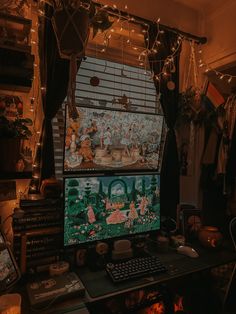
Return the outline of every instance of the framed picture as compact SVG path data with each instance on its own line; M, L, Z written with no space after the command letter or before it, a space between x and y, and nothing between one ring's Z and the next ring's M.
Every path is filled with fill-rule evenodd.
M114 171L133 170L151 170L160 171L162 157L163 143L164 116L150 113L136 112L131 112L120 110L105 109L93 107L78 107L78 117L76 121L70 118L67 109L66 122L66 129L64 147L64 172L104 171L109 170Z
M197 238L198 232L200 229L202 225L202 214L200 209L184 209L182 212L181 219L182 231L184 236L187 241L191 241Z

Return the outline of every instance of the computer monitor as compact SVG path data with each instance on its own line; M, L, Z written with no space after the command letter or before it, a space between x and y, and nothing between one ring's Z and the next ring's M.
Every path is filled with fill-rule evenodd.
M160 229L160 174L149 173L141 175L114 175L110 176L68 177L64 179L64 246L86 243L90 243L96 241L122 237L129 237L141 233L155 231Z
M78 116L76 120L71 119L67 109L66 119L64 149L64 173L85 173L89 171L94 173L109 172L142 172L152 170L160 173L165 134L164 120L164 116L152 113L136 112L131 112L115 109L88 107L81 106L77 108Z

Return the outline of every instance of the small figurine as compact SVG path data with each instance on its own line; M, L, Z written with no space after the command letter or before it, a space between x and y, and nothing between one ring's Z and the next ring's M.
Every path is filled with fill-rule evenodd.
M87 135L88 134L90 137L90 138L94 138L93 137L98 130L98 128L96 124L96 121L91 121L91 126L85 129L87 130L85 131Z
M71 138L70 147L70 152L73 153L75 152L77 147L76 142L76 135L74 130L72 130Z
M94 223L96 220L96 219L93 209L91 205L90 204L87 208L87 212L88 220L90 224Z
M111 213L109 217L108 216L106 220L107 224L116 224L125 222L127 220L126 215L121 212L118 206L116 206L115 211Z
M124 137L124 138L121 139L121 144L124 145L125 145L125 152L127 156L130 156L129 145L131 144L132 130L133 129L129 128Z
M91 147L91 141L89 135L82 135L80 139L81 143L80 148L78 151L78 154L82 156L85 162L94 160L93 159L93 153Z
M136 209L135 207L135 203L132 201L129 206L130 210L128 216L129 219L133 220L138 218L138 214Z
M100 142L100 148L103 149L104 143L104 133L105 125L103 122L102 125L100 127L100 132L99 136Z
M105 149L108 150L109 145L113 144L112 143L111 139L112 135L111 134L110 127L107 127L107 129L105 133L104 134L104 141Z
M140 210L140 215L143 215L141 216L145 215L146 209L148 204L148 200L146 196L143 196L141 200L141 202L139 206Z

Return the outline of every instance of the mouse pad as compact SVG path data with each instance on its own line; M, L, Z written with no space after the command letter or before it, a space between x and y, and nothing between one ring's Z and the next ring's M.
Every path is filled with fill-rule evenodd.
M147 276L149 275L145 275L145 277L143 277L122 282L123 283L113 283L109 276L107 274L105 270L100 271L90 272L90 273L86 271L79 271L79 276L86 288L86 290L90 296L90 297L94 298L106 295L107 294L118 292L118 291L128 289L138 285L142 285L155 280L153 275ZM161 278L164 274L159 274L157 278Z

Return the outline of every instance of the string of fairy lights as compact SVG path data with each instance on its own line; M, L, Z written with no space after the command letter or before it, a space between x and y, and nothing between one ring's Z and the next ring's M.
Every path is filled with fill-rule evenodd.
M202 48L200 44L199 48L198 53L200 57L199 60L199 67L202 68L205 73L212 72L221 80L226 80L229 84L234 80L236 79L236 75L232 75L228 73L225 73L215 69L208 64L201 56L202 56Z
M164 31L160 26L160 17L155 22L157 31L156 36L151 46L149 34L150 26L149 24L132 16L128 12L128 6L126 5L122 9L126 14L122 14L120 9L114 4L110 6L108 5L100 5L98 0L93 1L99 5L99 10L104 10L108 13L109 17L115 21L120 35L124 30L128 30L128 36L126 39L126 44L134 50L137 51L137 66L138 66L144 69L144 74L148 75L153 79L159 81L175 72L175 58L181 47L183 41L187 39L182 35L178 35L175 43L170 50L171 52L165 59L156 61L149 58L150 55L157 54L162 43L160 38ZM46 93L46 87L40 85L39 61L38 50L38 30L39 24L38 17L41 16L47 18L44 13L44 9L45 3L52 5L51 0L40 0L34 8L37 16L36 21L32 26L31 31L31 45L35 57L33 83L32 84L32 95L30 99L30 110L34 116L34 123L33 123L35 138L34 136L36 150L41 147L41 129L35 129L35 121L37 118L37 105L41 100L42 93ZM226 79L229 84L236 78L236 75L224 73L213 68L206 62L202 59L202 46L196 42L193 43L199 46L198 53L199 57L198 64L204 73L213 71L220 80L224 80ZM37 154L34 156L32 181L30 185L30 191L33 192L37 190L40 178L40 162L37 158ZM111 39L115 37L116 31L112 24L110 28L102 33L103 39L103 43L100 48L100 53L105 53L108 51ZM142 26L139 30L145 38L146 42L144 46L139 46L133 42L133 36L136 31L134 25L135 24ZM149 64L159 62L161 71L157 74L154 74ZM80 4L84 9L89 10L90 6L85 2L81 1ZM57 0L53 2L60 6L61 1ZM38 86L36 86L36 76L38 80Z
M33 132L34 136L32 136L32 146L34 149L34 153L32 167L32 178L29 187L29 193L33 193L38 191L40 176L40 161L38 158L38 150L41 146L41 127L39 124L37 125L36 121L38 117L39 103L41 103L41 94L44 89L40 85L40 74L39 63L38 30L39 26L38 11L38 7L36 4L32 4L31 9L32 18L31 37L31 41L30 39L32 53L34 56L34 72L32 80L32 84L30 102L30 111L33 116Z
M128 12L128 7L126 3L122 9L123 15L120 8L118 8L116 4L108 5L107 4L103 5L97 0L93 1L99 6L98 11L106 11L111 19L117 23L120 34L124 29L124 24L127 23L128 35L126 42L133 50L140 51L137 60L137 65L144 68L144 73L148 75L152 78L159 81L162 77L166 77L167 75L175 70L174 63L174 59L178 52L183 41L188 39L181 35L178 36L177 41L171 48L171 54L167 56L164 60L159 60L157 61L149 59L149 55L152 54L158 53L158 50L161 45L160 35L164 33L164 30L160 29L160 17L155 21L157 29L156 37L151 48L150 46L149 29L150 25L142 20L130 15ZM214 72L219 79L226 79L229 84L236 76L219 71L213 68L201 59L199 59L199 67L204 69L206 73L211 71ZM135 33L134 24L139 24L142 28L141 32L146 36L146 48L133 43L131 35ZM110 40L115 37L116 33L114 28L112 25L108 30L103 32L103 44L100 50L100 52L105 54L109 48ZM154 63L156 62L162 64L161 70L158 74L154 74L150 68L150 63ZM41 0L39 9L38 10L39 15L44 16L44 14L41 3L46 3L52 5L52 0ZM90 10L90 6L88 2L80 1L79 6L86 10ZM57 0L53 2L58 8L62 7L61 0ZM203 53L201 45L197 43L199 47L199 54ZM76 8L78 9L78 3Z

